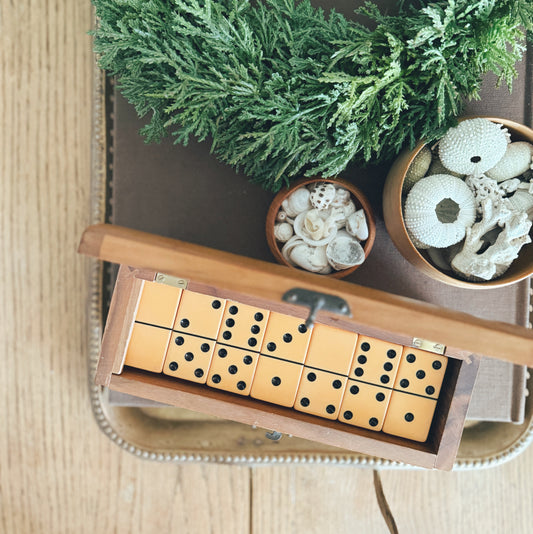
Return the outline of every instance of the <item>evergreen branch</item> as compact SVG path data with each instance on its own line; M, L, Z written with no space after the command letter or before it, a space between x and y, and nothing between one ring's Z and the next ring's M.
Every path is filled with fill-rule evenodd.
M118 77L120 89L141 117L150 116L142 132L148 141L156 141L171 133L179 143L186 144L191 136L212 140L211 150L223 161L242 169L252 180L274 191L301 174L339 175L351 161L366 162L393 158L404 145L411 145L419 138L435 139L454 123L464 98L478 98L482 75L490 70L510 86L516 74L515 63L523 57L525 31L533 30L533 3L529 0L418 0L402 7L396 16L383 15L370 1L358 12L376 22L374 31L333 11L327 14L311 6L309 0L263 0L252 4L247 0L94 0L99 21L93 44L102 67Z

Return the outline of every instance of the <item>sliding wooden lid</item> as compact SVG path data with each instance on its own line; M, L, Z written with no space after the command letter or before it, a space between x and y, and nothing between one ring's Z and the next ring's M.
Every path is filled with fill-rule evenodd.
M286 292L296 287L343 298L350 307L353 322L400 335L427 339L464 352L497 358L528 366L533 366L533 331L519 326L485 320L463 313L437 307L430 304L380 291L270 263L113 225L97 225L87 228L82 237L78 252L114 263L155 271L209 285L215 288L231 291L274 302L280 302ZM331 316L330 312L320 311L319 320L322 313Z

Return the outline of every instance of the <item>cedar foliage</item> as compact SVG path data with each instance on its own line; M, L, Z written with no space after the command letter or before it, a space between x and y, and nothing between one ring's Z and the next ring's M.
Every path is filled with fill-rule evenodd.
M141 117L148 115L151 121L141 130L149 142L158 140L170 133L178 143L187 144L190 137L212 140L212 151L223 161L238 168L267 189L275 191L300 175L337 176L351 161L366 162L393 158L403 146L421 138L435 139L456 122L463 98L477 98L483 72L492 71L510 86L516 72L514 66L525 50L524 31L533 29L533 3L529 0L459 0L413 1L394 16L385 16L369 1L357 13L370 18L376 26L372 30L333 11L326 13L311 6L308 0L110 0L93 0L100 23L94 34L94 46L102 68L117 76L120 90Z

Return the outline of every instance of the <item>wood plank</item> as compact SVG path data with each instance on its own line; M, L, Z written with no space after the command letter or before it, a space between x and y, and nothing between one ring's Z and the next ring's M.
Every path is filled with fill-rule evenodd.
M356 469L341 466L331 467L316 465L306 466L284 466L253 469L251 533L258 534L284 533L299 534L351 533L356 532L379 534L389 533L379 509L373 486L373 474L371 469Z
M381 475L384 491L400 532L447 532L455 534L462 534L488 532L511 532L515 534L528 534L532 531L533 517L532 493L533 449L531 448L514 460L498 467L482 470L450 473L413 471L406 472L382 471Z
M2 2L0 22L0 121L0 261L2 276L0 283L0 422L0 532L25 534L117 532L148 533L169 532L176 528L193 533L247 533L249 520L249 468L232 466L159 464L143 461L118 447L97 428L91 409L87 386L87 292L88 262L74 253L81 232L89 222L91 111L93 57L87 32L93 22L91 4L88 0L44 1Z

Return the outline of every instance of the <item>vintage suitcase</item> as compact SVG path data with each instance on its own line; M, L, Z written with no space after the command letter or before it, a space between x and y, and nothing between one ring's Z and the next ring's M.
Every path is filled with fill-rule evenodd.
M100 352L102 332L109 304L109 270L99 262L92 262L89 273L90 297L88 305L89 377L92 408L100 428L113 442L140 457L163 461L202 461L256 464L260 463L313 462L385 468L407 467L400 463L286 435L281 441L266 440L264 432L253 427L111 391L93 382ZM210 157L207 148L194 145L184 149L167 143L157 146L145 146L137 132L142 124L120 99L115 104L113 87L105 82L101 72L95 68L92 202L91 221L95 223L112 220L128 226L189 240L259 258L266 252L258 245L254 250L234 250L251 246L244 240L224 240L224 234L215 235L215 242L206 242L205 228L192 229L187 223L186 212L177 211L167 189L180 172L192 170L197 174L205 171L233 185L226 194L232 198L240 187L239 198L249 198L251 192L242 179ZM530 395L524 403L525 367L498 360L482 359L479 375L484 388L478 388L470 407L471 417L488 421L467 423L454 469L475 469L497 465L515 457L533 441L533 408ZM408 272L383 231L371 256L375 259L353 282L376 287L373 279L378 279L386 291L410 296L449 307L457 305L459 296L452 292L443 292L415 273ZM512 97L504 89L494 90L494 79L489 79L480 102L470 102L467 107L469 114L495 113L531 125L531 53L520 66ZM529 283L525 281L491 295L473 292L461 300L472 313L523 325L528 325ZM346 14L353 13L353 4L335 1L335 7ZM401 271L399 276L390 277L389 265L396 265ZM143 183L143 173L158 177L155 183ZM194 188L192 202L196 202L203 189ZM367 176L356 169L358 182ZM371 177L374 184L380 173L378 168ZM525 421L519 425L495 421L510 421ZM381 200L377 193L372 199L377 206ZM198 182L202 188L208 183L208 179ZM149 211L150 202L155 203L156 210ZM262 236L262 228L253 228ZM499 303L498 309L493 307L494 300ZM269 200L265 193L262 205ZM166 209L173 210L169 219ZM236 219L231 227L239 226Z
M78 250L82 253L121 265L111 304L96 375L97 383L123 392L355 451L429 468L452 469L481 355L487 355L526 365L533 362L533 332L520 327L485 320L379 291L244 257L112 225L99 225L87 228ZM213 352L222 348L254 359L255 374L246 375L252 390L219 389L210 368L218 360ZM241 306L269 315L264 337L246 347L244 342L230 341L225 335L237 332L219 324ZM332 394L335 385L326 392L304 389L305 373L334 376L344 392L319 415L310 415L303 405L301 391L312 400ZM353 336L352 349L338 369L339 351L309 366L313 342L325 326L335 327L321 343L331 345L350 332ZM373 397L370 412L354 426L347 414L356 414L367 406ZM351 412L351 391L354 387L366 397ZM310 317L317 313L317 325L300 340ZM306 347L291 352L284 347L292 342ZM165 318L156 318L165 307L170 300ZM374 399L379 395L386 401L378 407ZM244 319L245 325L259 323L257 319ZM187 368L188 356L196 362ZM303 296L295 295L294 290L304 290ZM196 329L186 330L192 322ZM335 415L327 409L333 405Z

